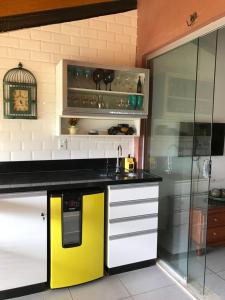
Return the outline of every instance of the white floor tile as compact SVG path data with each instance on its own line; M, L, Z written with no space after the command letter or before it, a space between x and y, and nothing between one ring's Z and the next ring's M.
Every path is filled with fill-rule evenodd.
M206 262L207 268L208 268L214 272L219 273L217 272L225 271L225 247L221 247L217 248L210 248L207 254L206 258Z
M187 295L182 289L177 286L169 286L171 287L166 287L162 288L149 292L142 294L137 295L133 297L134 299L135 300L178 300L191 300L192 298Z
M70 290L72 294L74 300L116 300L128 297L130 296L125 288L122 284L117 275L107 277L88 283L78 286L70 288Z
M222 299L224 300L225 298L225 282L222 278L215 274L209 274L211 275L206 275L206 288L207 288L212 291L216 294Z
M219 272L217 273L219 277L220 277L225 280L225 271L221 271L223 272Z
M174 282L163 272L156 266L151 267L129 272L120 274L119 277L122 282L126 287L131 294L132 295L134 295L150 291L162 287L174 285Z
M72 297L70 293L68 288L63 288L65 289L61 289L49 290L44 293L44 295L43 299L46 300L72 300Z
M46 292L41 292L43 293L38 293L25 296L14 298L10 298L16 300L18 299L19 300L43 300L44 298L44 293Z

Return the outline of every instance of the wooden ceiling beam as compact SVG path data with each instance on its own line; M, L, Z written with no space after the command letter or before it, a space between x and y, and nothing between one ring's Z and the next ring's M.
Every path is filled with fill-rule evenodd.
M137 0L65 0L25 0L21 1L11 0L1 0L0 17L0 32L5 32L20 29L41 26L66 22L85 19L105 15L124 12L138 8L137 7ZM16 4L17 1L17 6L10 10L10 5ZM25 8L24 3L28 3ZM31 6L27 6L29 2Z
M81 6L99 3L106 2L112 2L112 0L37 0L24 0L20 1L16 0L1 0L0 9L0 17L12 16L15 15L28 14L32 13L45 11L57 9L68 8L73 7L73 8Z

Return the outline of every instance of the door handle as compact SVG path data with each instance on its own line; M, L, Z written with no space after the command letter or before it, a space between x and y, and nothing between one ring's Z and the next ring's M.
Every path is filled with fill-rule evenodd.
M41 215L41 216L43 219L44 220L45 220L46 214L42 212Z

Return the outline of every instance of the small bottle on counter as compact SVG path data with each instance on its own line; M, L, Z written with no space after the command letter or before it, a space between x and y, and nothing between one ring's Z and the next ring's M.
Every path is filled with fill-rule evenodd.
M142 88L141 77L140 75L138 80L137 87L137 93L142 93Z

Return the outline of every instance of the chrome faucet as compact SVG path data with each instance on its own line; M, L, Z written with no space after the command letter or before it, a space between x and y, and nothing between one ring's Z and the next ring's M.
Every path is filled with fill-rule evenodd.
M116 171L114 171L118 174L119 174L121 170L120 169L120 161L119 160L121 155L122 157L122 146L119 144L117 148L117 156L116 167Z

